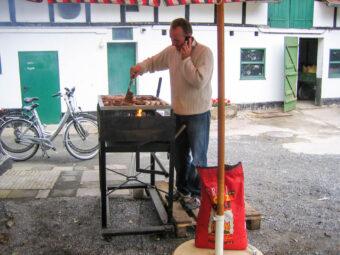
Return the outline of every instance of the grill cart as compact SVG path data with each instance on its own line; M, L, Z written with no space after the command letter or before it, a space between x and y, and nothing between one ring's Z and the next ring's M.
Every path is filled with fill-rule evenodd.
M100 147L99 154L99 166L101 199L102 233L104 236L138 234L142 234L167 231L173 231L172 217L174 176L174 152L175 130L175 120L173 112L170 105L158 98L153 96L135 96L131 102L126 102L123 96L99 96L99 101L97 109ZM109 194L120 189L140 189L143 188L152 200L162 224L158 226L141 227L130 230L108 228L109 216ZM135 153L136 167L136 173L150 174L150 181L146 183L138 179L138 175L131 176L123 175L126 179L124 182L118 185L107 185L106 176L107 171L115 171L106 167L106 153L131 152ZM155 179L156 175L162 175L169 178L168 207L164 206L160 198L159 190L155 187ZM150 169L142 169L140 166L140 152L146 152L150 153ZM169 171L166 171L160 160L156 157L156 152L167 152L169 156ZM161 169L156 171L156 164Z

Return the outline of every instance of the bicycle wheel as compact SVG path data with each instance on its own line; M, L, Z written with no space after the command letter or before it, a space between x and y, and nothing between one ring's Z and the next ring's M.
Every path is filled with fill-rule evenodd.
M97 122L93 119L85 117L76 117L75 119L68 123L65 131L64 138L64 143L67 150L73 157L84 160L93 158L98 152L99 145L98 144L98 131Z
M0 129L0 139L2 150L6 154L11 158L16 161L23 161L28 159L32 157L37 151L40 145L33 140L39 137L39 133L35 126L30 122L24 119L10 119L3 124Z

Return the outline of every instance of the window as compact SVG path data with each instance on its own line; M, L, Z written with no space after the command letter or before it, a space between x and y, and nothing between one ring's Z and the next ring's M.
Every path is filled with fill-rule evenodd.
M265 79L265 49L241 49L241 67L240 78L243 79Z
M58 12L59 10L59 15L64 19L74 19L78 17L80 13L81 9L81 5L76 3L70 3L66 4L57 4Z
M270 27L283 28L309 28L313 27L314 0L283 0L278 3L269 3L268 8L268 23Z
M340 78L340 49L331 49L330 52L329 73L329 78Z
M139 6L137 5L127 5L125 6L126 12L139 12Z
M132 28L113 28L112 31L112 39L115 40L133 40L133 33Z

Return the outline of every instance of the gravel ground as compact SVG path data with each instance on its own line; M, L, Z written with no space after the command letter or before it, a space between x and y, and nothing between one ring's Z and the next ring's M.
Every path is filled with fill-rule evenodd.
M339 200L340 196L339 186L340 180L339 170L340 166L340 156L335 154L320 155L293 153L283 147L283 143L295 142L299 139L294 136L282 137L263 134L256 136L233 136L228 139L227 145L227 156L229 164L242 161L245 173L245 188L246 200L263 214L261 229L256 231L248 231L249 242L266 254L340 254ZM186 239L175 238L172 234L164 235L154 235L115 237L110 241L103 240L100 234L100 203L99 198L52 198L37 200L4 200L0 202L1 208L0 233L4 233L10 237L8 241L0 239L0 254L129 254L133 255L142 254L171 254L177 246L189 239L195 238L193 230ZM128 228L133 225L158 224L156 213L148 200L138 200L115 198L110 201L113 222L112 227ZM216 162L216 152L217 141L216 137L212 136L210 146L210 162ZM5 227L4 221L12 218L15 224L9 228Z

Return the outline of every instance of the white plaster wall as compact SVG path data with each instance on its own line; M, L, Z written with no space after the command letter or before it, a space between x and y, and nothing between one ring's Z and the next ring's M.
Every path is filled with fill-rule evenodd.
M41 3L37 3L31 2L24 0L15 0L16 18L17 22L49 22L49 18L48 5L47 0L45 0Z
M85 110L96 110L97 94L108 94L107 43L112 42L111 35L111 28L31 28L7 29L0 29L0 52L3 72L0 76L0 107L21 107L20 78L19 74L18 51L58 51L60 79L60 87L76 86L76 93L78 104ZM259 32L259 36L253 36L257 28L225 27L225 33L225 75L226 96L233 103L245 103L279 101L283 101L284 63L284 40L285 34L273 34ZM304 35L304 37L319 37L319 55L323 53L323 58L318 60L318 77L323 76L322 98L340 97L340 78L328 78L329 49L340 48L340 31L329 31L317 36L313 35ZM145 32L139 27L133 28L134 40L137 44L137 62L156 54L171 43L168 33L164 37L161 33L162 29L168 30L169 26L144 26ZM240 80L240 48L266 48L265 80ZM159 77L163 77L161 97L170 103L170 87L168 70L151 74L145 74L138 78L137 90L139 94L155 94ZM212 82L213 92L213 97L217 98L217 50L216 27L208 26L194 26L194 35L197 41L210 47L214 55L214 70ZM229 30L235 31L234 36L229 36ZM66 110L64 104L62 110Z
M60 88L75 86L77 102L85 110L96 110L97 95L102 94L107 94L108 90L107 73L107 55L105 42L111 39L111 29L83 30L85 29L47 29L43 31L35 30L21 30L6 30L9 32L0 31L0 44L3 72L0 76L0 107L21 107L20 75L18 55L18 51L58 51L59 66L60 84ZM62 110L65 111L65 105L62 105Z
M139 12L126 12L126 21L129 22L153 22L154 20L154 11L153 7L145 6L139 6Z
M160 26L152 27L144 27L146 31L142 32L139 28L134 29L134 37L137 42L137 63L143 61L143 60L156 54L171 44L171 42L168 33L164 36L161 35L162 29L168 29L168 26ZM171 94L170 89L169 76L168 71L159 71L161 72L150 73L146 73L141 76L137 77L137 93L147 95L155 95L157 90L158 81L159 77L162 77L162 84L160 96L164 101L171 102Z
M175 19L178 18L184 18L185 16L185 7L183 6L176 6L166 7L163 2L161 2L161 6L159 8L159 22L170 22Z
M190 21L192 22L201 23L205 23L214 22L214 5L212 4L208 5L204 4L193 4L191 5L190 6Z
M247 4L246 11L246 24L265 25L267 25L268 15L268 4L266 3L248 2Z
M85 22L86 20L85 8L85 4L80 4L81 8L79 15L79 16L74 19L65 19L60 16L59 10L57 4L54 4L55 21L56 23L61 22L69 23L80 22Z
M323 62L322 75L323 73L322 80L322 98L339 98L340 96L340 78L328 78L329 72L329 65L330 49L340 49L340 31L336 30L332 31L330 31L325 34L324 44L323 55Z
M10 17L9 10L8 1L0 1L0 22L3 22L10 21Z
M335 7L330 7L328 6L323 2L314 1L314 9L313 26L316 27L331 27L333 26L334 8Z
M119 5L111 4L92 4L91 6L90 4L91 12L91 22L120 22L120 7Z
M319 38L318 40L318 44L317 61L317 78L322 78L323 74L324 64L324 40L323 38Z
M225 70L226 80L226 97L230 99L232 103L249 103L258 102L281 101L283 100L283 71L284 41L282 35L264 34L260 33L258 37L254 36L255 29L242 29L236 30L234 36L229 36L228 32L226 37L225 44L226 66ZM240 80L240 54L241 48L266 48L265 65L265 80ZM230 28L226 27L227 32L229 29L235 30L235 28Z
M240 24L242 23L242 3L228 3L224 5L224 9L225 23Z

